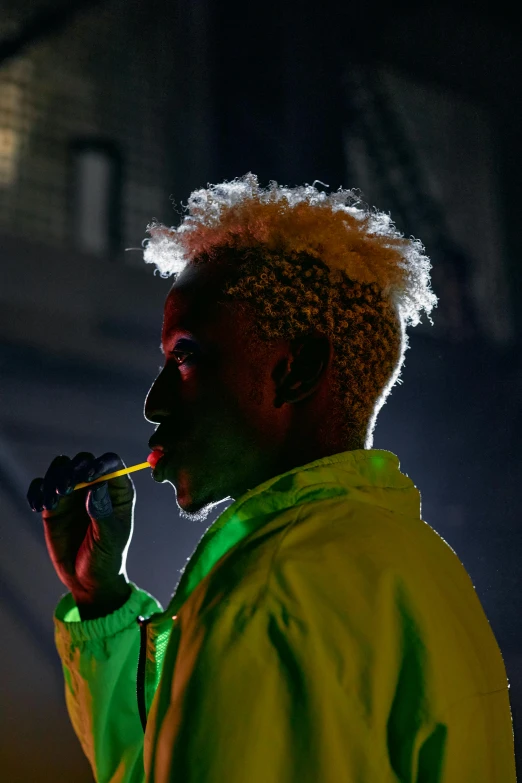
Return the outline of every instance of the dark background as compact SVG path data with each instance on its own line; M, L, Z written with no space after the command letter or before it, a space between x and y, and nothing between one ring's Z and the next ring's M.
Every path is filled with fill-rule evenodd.
M289 186L319 180L332 189L357 186L369 203L390 212L401 232L421 238L433 263L433 287L440 300L432 319L412 330L402 379L379 416L373 447L392 450L422 493L422 516L455 549L471 576L502 651L509 677L517 759L522 751L522 643L520 579L521 544L520 521L522 364L520 185L521 53L514 6L507 3L306 3L121 0L57 3L4 0L0 14L0 481L1 758L2 773L10 783L93 780L66 713L61 667L54 647L52 613L63 591L47 556L40 519L24 502L28 485L60 453L117 451L128 465L144 461L153 427L143 419L143 401L161 362L159 346L163 302L170 286L143 263L140 243L152 217L175 226L191 189L253 171L265 186L272 179ZM127 563L128 577L166 605L183 566L206 527L178 519L172 486L155 484L145 470L134 477L138 493L134 536Z

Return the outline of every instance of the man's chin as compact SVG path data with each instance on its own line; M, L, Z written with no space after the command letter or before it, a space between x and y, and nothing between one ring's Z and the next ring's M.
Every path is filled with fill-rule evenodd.
M218 500L198 500L179 493L176 489L176 502L179 512L181 518L194 522L202 522L206 520L211 512L218 504L231 499L225 498Z
M169 483L174 489L176 497L176 501L179 511L180 517L191 521L200 522L205 521L210 513L217 505L226 501L234 500L228 496L216 499L211 492L201 493L194 492L193 482L194 476L188 475L187 471L169 471L167 465L167 469L158 474L155 478L159 483Z
M210 504L199 506L197 504L183 505L177 500L177 504L180 517L192 522L204 522L207 518L211 509L212 505Z

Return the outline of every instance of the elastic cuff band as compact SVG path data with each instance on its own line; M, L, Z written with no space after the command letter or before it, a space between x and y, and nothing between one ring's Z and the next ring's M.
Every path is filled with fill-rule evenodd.
M151 594L129 581L131 588L131 593L124 605L114 612L103 617L82 621L76 604L70 592L62 596L54 612L54 622L56 630L62 636L66 635L72 642L81 642L110 637L131 626L140 614L146 616L163 611L161 605Z

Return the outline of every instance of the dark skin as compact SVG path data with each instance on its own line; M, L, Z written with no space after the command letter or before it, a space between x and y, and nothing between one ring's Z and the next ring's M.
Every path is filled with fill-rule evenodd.
M283 340L257 341L249 336L254 314L248 307L243 311L234 301L226 302L219 293L224 271L205 266L188 265L178 277L166 298L162 334L162 347L165 354L164 366L148 393L144 408L145 419L159 425L153 439L169 452L159 464L155 477L157 481L169 481L176 489L177 503L183 515L193 519L204 519L212 505L228 498L236 498L270 478L320 458L349 449L338 433L337 419L332 412L331 366L332 348L329 337L312 332L291 342Z

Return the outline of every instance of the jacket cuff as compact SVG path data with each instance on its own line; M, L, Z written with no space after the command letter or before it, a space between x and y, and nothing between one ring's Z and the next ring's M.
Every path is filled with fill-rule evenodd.
M125 604L114 612L103 617L82 621L77 606L71 593L66 593L60 600L54 612L54 623L56 632L61 636L65 635L74 643L100 639L117 634L134 623L139 615L148 616L154 613L163 611L161 604L150 594L130 581L131 593Z

